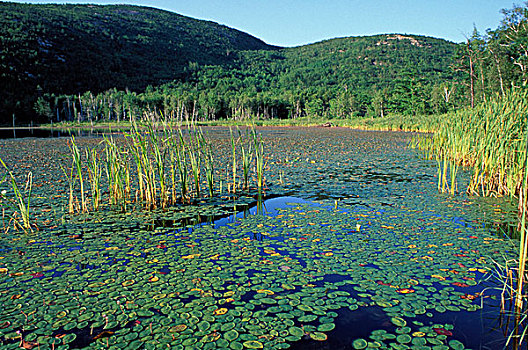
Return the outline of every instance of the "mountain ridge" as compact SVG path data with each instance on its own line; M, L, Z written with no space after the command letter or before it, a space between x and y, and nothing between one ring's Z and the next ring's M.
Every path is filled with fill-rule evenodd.
M146 6L124 5L21 4L0 2L0 39L1 43L0 76L4 82L4 88L0 88L0 114L4 120L12 112L30 119L37 99L47 94L60 95L72 95L90 91L97 93L110 89L142 91L149 85L158 86L175 81L182 83L192 80L196 73L212 66L227 70L236 69L261 61L260 67L264 72L270 69L262 64L278 65L288 61L288 66L278 67L272 74L283 74L287 70L313 69L312 62L324 65L316 56L324 56L335 65L345 65L351 62L335 60L324 52L318 52L319 48L327 49L325 45L339 46L344 43L367 41L371 38L386 35L335 38L296 47L280 47L267 44L260 39L243 32L212 21L196 19L168 11ZM415 40L437 41L434 45L450 46L449 51L454 51L454 44L441 39L413 36ZM362 74L358 69L354 74Z

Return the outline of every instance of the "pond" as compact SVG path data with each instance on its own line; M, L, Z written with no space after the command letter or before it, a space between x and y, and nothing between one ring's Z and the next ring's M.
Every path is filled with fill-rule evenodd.
M66 212L68 185L60 166L70 167L67 139L63 138L0 140L0 155L20 179L30 170L34 179L31 213L40 230L27 235L5 227L0 242L0 339L1 348L78 349L91 348L128 349L256 348L333 349L391 348L400 349L503 349L511 329L500 313L502 284L500 265L515 257L516 245L498 229L515 221L512 207L505 200L468 197L463 193L469 176L462 170L457 181L461 193L451 196L436 193L436 164L406 146L414 134L357 131L341 128L260 128L266 160L266 189L260 196L254 188L235 195L226 191L231 176L229 130L219 127L204 129L215 144L216 177L222 181L213 198L199 198L189 204L147 211L131 201L126 211L104 206L98 211L71 215ZM93 147L101 141L100 137L76 137L80 147Z

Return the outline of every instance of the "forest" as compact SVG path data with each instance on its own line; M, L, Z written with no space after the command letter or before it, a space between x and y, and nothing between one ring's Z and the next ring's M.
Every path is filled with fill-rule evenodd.
M503 20L498 28L481 33L476 28L465 42L459 43L423 36L396 34L340 38L292 48L273 47L245 33L210 22L198 20L151 8L124 5L110 6L80 5L38 5L2 3L0 21L1 50L0 71L4 83L0 91L2 124L72 121L121 121L150 112L181 118L185 115L200 120L236 119L289 119L312 117L331 119L374 118L395 115L413 116L439 114L462 107L471 106L526 84L527 44L526 22L527 7L519 6L503 11Z

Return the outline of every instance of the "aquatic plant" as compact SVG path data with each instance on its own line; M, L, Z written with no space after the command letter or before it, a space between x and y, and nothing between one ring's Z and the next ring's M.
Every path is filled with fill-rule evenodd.
M204 149L204 161L205 173L208 191L211 198L214 194L214 171L215 173L214 164L214 157L211 143L206 140L202 134L202 141Z
M7 166L3 159L0 158L0 162L9 175L9 178L14 195L14 199L12 200L5 196L5 193L1 193L1 196L11 203L14 210L20 217L22 221L22 225L14 218L15 229L19 227L26 232L32 232L32 228L30 220L30 209L33 180L32 171L27 174L25 185L23 189L19 186L14 175Z
M101 179L101 166L99 162L99 156L97 151L94 147L94 149L86 150L86 156L88 167L88 171L89 181L91 188L91 195L93 210L99 210L101 198L101 191L100 187Z
M160 194L159 193L161 207L164 208L167 206L168 202L165 177L165 157L166 155L165 148L162 144L162 141L158 135L157 131L155 129L155 124L149 124L147 129L149 137L149 143L151 147L152 153L152 157L154 162ZM153 185L154 193L153 197L154 199L154 207L156 200L156 185ZM152 179L155 181L153 175Z
M196 197L200 197L200 187L201 165L201 158L202 138L200 134L200 130L193 124L189 125L188 123L189 142L186 148L188 157L190 164L192 177L194 181L194 189Z
M187 164L187 156L185 150L185 142L181 128L178 128L178 136L179 144L175 144L173 139L173 145L176 149L176 153L180 183L180 193L182 198L182 202L187 199L189 190Z
M248 190L249 186L249 178L250 168L253 157L253 142L249 141L251 142L247 142L247 150L242 143L242 146L241 144L242 160L243 182L243 188L244 190Z
M528 251L528 240L526 232L526 217L528 178L528 159L527 155L528 139L528 90L513 90L501 98L497 97L479 105L472 109L464 109L445 116L433 137L425 137L411 145L420 148L436 158L439 166L438 179L439 192L447 192L447 169L449 161L451 168L451 194L455 193L455 178L459 165L472 167L473 171L467 190L468 194L487 196L508 196L513 201L517 201L520 238L517 267L508 266L505 268L517 270L515 276L511 275L508 288L515 307L516 320L526 311L524 289L526 285L526 266Z
M237 166L237 158L236 153L237 145L240 139L240 135L237 139L236 140L234 135L231 127L229 128L230 132L230 137L232 153L232 186L231 190L234 194L236 192L236 188ZM240 130L239 133L240 134Z
M125 182L126 178L126 168L127 170L126 162L119 147L112 136L105 136L103 137L105 146L104 148L105 160L105 171L108 185L109 203L114 206L120 205L122 210L126 210L126 186Z
M73 165L73 163L68 172L66 169L62 164L59 164L60 167L68 184L68 190L69 188L68 197L68 213L72 215L75 211L75 195L74 195L76 180L77 179L74 173L75 169Z
M526 282L526 264L528 257L528 229L527 225L528 205L527 197L528 195L528 150L526 147L523 154L524 162L524 173L522 187L519 194L520 212L520 236L519 257L518 270L517 285L515 297L515 305L517 318L520 318L521 313L524 312L523 302L526 297L524 293L524 289ZM525 133L526 146L528 144L528 129ZM528 122L527 124L527 130L528 128Z
M81 153L75 142L75 138L73 135L70 140L71 143L69 145L72 156L73 164L74 168L75 167L77 179L79 180L80 186L81 210L83 213L87 213L88 209L86 201L84 189L83 168L83 162L81 158Z
M253 127L252 130L255 154L255 170L257 178L257 187L260 192L263 188L264 180L264 170L265 166L264 159L264 147L261 135L257 134L255 127Z

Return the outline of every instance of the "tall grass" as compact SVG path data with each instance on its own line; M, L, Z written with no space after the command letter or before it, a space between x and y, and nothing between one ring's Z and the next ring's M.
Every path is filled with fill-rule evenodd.
M73 160L73 165L76 171L76 175L79 181L80 185L81 210L83 213L87 213L88 209L86 201L84 189L83 170L83 162L81 158L81 153L75 142L75 138L73 135L70 140L71 144L69 144Z
M28 173L25 186L22 189L19 185L14 175L1 158L0 157L0 162L9 175L9 178L14 195L14 199L10 200L14 211L15 211L15 215L19 215L22 221L22 225L14 217L14 224L15 228L21 227L23 231L28 232L32 232L32 228L30 220L30 210L32 187L33 180L31 171ZM1 196L4 196L3 192Z
M109 136L104 136L105 172L108 186L109 202L111 206L119 206L122 210L126 210L126 193L127 168L128 170L127 164L126 153L124 153L111 135Z
M100 186L101 182L101 166L99 162L99 156L97 151L94 147L94 149L86 150L86 156L88 167L88 172L92 201L93 210L99 210L101 199L101 190Z
M264 169L266 165L264 162L264 147L261 135L257 134L256 130L253 126L252 131L253 138L255 153L255 164L256 162L255 168L257 179L257 187L259 192L263 189L264 181Z
M236 192L237 166L237 146L240 140L240 131L239 133L239 137L235 138L231 127L229 128L230 132L230 137L232 153L232 186L231 190L234 194Z
M251 165L254 154L253 153L253 145L254 143L250 141L251 142L247 142L247 150L246 148L243 144L241 145L242 159L242 173L243 185L242 185L244 190L248 190L249 188L249 178Z
M439 180L438 184L440 192L446 192L449 187L447 183L448 166L451 166L451 184L449 192L454 193L457 169L460 165L472 167L473 171L467 192L472 195L495 196L507 196L518 202L520 240L518 264L516 268L516 287L511 286L517 316L527 308L522 304L526 297L524 292L526 281L526 265L528 250L528 237L526 229L528 178L528 90L513 90L504 97L494 99L470 109L464 109L445 116L432 137L424 137L412 143L412 147L417 147L425 151L428 155L436 158L439 166Z
M133 122L131 128L122 138L104 135L101 143L93 148L86 148L83 158L74 138L69 142L72 159L72 167L69 174L63 169L70 188L69 213L88 211L87 202L84 189L84 179L88 179L93 210L99 210L103 199L101 187L107 185L107 200L109 205L126 210L128 203L134 200L146 209L151 210L181 203L190 203L192 199L215 195L217 164L214 153L213 144L201 128L191 121L181 124L171 125L170 121L159 122L156 118L148 118L145 124ZM253 159L255 159L256 188L261 191L264 184L264 151L262 139L254 127L246 132L244 139L239 130L237 138L230 129L232 152L233 185L230 189L234 194L241 183L244 191L250 190L250 172ZM80 190L81 206L76 204L77 179L81 183ZM242 180L237 179L239 164L242 164ZM220 194L222 191L222 181L220 180ZM243 156L240 163L238 156Z

